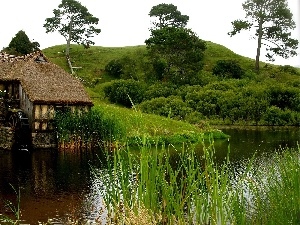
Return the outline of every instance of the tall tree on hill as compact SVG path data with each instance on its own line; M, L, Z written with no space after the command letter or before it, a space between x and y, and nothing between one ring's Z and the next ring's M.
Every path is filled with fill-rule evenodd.
M169 26L172 27L184 27L186 26L189 19L189 16L185 15L182 15L175 5L162 3L162 4L157 5L152 7L152 8L149 13L150 18L151 17L156 17L157 20L153 21L153 26L157 29Z
M98 35L102 30L94 26L98 24L99 19L95 17L90 13L89 13L88 9L79 2L75 0L62 0L61 4L59 4L58 9L53 10L54 17L46 18L44 26L46 29L46 33L57 31L65 38L67 43L66 52L66 56L71 72L73 73L70 57L70 43L74 42L78 44L82 44L86 48L95 43L91 39L94 35Z
M203 65L202 61L204 56L204 52L206 48L206 43L202 40L191 30L186 28L164 27L164 28L153 30L151 34L150 38L145 41L147 48L149 54L154 63L154 67L158 62L163 66L160 69L161 74L157 74L160 79L170 81L176 84L182 85L185 84L191 84L198 73L202 69Z
M40 46L38 42L31 42L29 38L23 30L20 30L12 39L9 44L8 47L4 48L4 52L5 51L10 54L20 55L24 55L32 52L35 51L39 50L39 48Z
M167 80L177 84L184 84L191 83L193 79L197 76L198 71L202 69L202 61L206 47L205 42L198 37L192 30L185 28L188 21L189 17L181 14L181 12L177 10L177 7L171 4L160 4L156 6L153 6L149 14L151 18L153 16L158 17L158 22L154 22L155 27L151 31L151 36L145 42L147 46L148 52L153 64L153 68L157 78L161 80Z
M270 61L274 61L274 56L277 55L286 58L297 55L296 50L298 46L298 40L291 38L291 34L290 30L295 29L295 23L293 20L293 15L288 7L287 0L247 0L241 5L246 13L245 20L236 20L232 22L233 28L232 32L227 33L231 36L235 35L243 30L252 30L257 38L257 45L256 62L255 67L257 72L259 72L259 59L260 59L262 44L266 47L267 52L266 56Z

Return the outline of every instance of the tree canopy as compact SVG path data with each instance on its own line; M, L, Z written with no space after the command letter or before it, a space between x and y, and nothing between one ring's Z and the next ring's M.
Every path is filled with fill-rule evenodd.
M161 62L163 65L162 71L161 69L163 79L167 79L175 83L182 84L189 83L191 78L192 77L197 74L198 71L202 69L202 64L201 62L204 56L204 52L206 48L205 42L198 37L194 32L189 29L185 28L165 27L160 29L152 31L150 38L145 41L149 54L153 60Z
M38 50L40 46L38 42L31 42L25 31L21 30L12 38L12 39L9 44L8 47L4 48L5 51L10 54L20 55L24 55Z
M182 15L175 5L171 4L164 4L164 3L152 7L149 13L149 17L157 17L158 20L153 22L154 28L151 29L151 36L144 42L146 43L149 55L152 61L154 73L159 80L168 80L177 84L186 84L191 82L192 78L196 76L198 71L202 69L202 61L206 47L205 42L199 38L192 30L185 28L189 19L188 15Z
M149 13L150 18L151 17L155 17L158 19L153 22L154 27L157 28L161 28L169 26L174 27L184 27L186 26L189 19L189 16L185 15L182 15L175 5L162 3L162 4L157 5L152 7L152 8Z
M257 38L257 46L256 63L255 67L258 72L259 70L259 62L261 51L262 44L266 47L267 52L266 56L269 60L274 61L274 56L277 55L286 58L296 55L296 51L298 44L298 40L291 38L291 34L290 30L295 29L295 23L293 20L293 15L288 7L287 0L246 0L242 5L246 15L244 20L236 20L232 22L233 28L232 32L227 33L231 36L235 35L243 30L251 30Z
M50 18L46 18L44 26L46 29L46 33L57 31L66 39L67 43L66 54L68 60L70 56L69 55L70 43L73 42L84 45L85 49L86 48L95 43L91 39L94 35L98 35L101 31L100 29L95 27L98 23L99 19L93 16L88 10L85 6L81 5L81 3L75 0L62 0L61 4L59 4L58 9L54 9L53 12L54 16ZM70 67L72 71L72 67L70 66Z

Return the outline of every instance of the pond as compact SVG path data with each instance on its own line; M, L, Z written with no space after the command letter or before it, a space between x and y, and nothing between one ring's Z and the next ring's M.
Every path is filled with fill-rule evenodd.
M90 165L100 166L98 152L78 151L74 152L68 151L42 150L37 150L32 152L21 151L17 152L0 151L0 214L4 213L13 217L4 207L4 202L8 200L15 203L17 196L13 190L12 185L16 190L20 189L21 208L22 218L26 224L38 224L38 222L45 222L50 219L57 223L67 217L73 220L82 219L96 220L99 215L97 213L100 209L102 202L94 189L94 181L89 171ZM300 132L299 128L291 128L287 129L221 129L232 137L228 140L216 140L214 144L216 151L217 160L222 161L226 156L230 144L230 159L238 165L240 161L252 157L255 152L259 158L260 155L270 154L280 147L297 147L297 144L300 140Z

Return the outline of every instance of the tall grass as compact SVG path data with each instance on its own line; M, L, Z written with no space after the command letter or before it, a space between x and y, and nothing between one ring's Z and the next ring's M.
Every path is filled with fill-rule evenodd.
M2 214L0 214L0 222L1 224L14 225L20 224L21 219L20 200L21 197L20 188L17 190L11 185L10 185L14 192L16 196L16 201L15 203L11 201L7 200L5 200L5 206L12 215L13 213L13 216L12 217Z
M243 170L237 173L232 170L228 156L224 163L217 164L215 158L215 151L213 141L205 147L203 143L203 155L195 154L194 146L184 146L174 155L170 154L172 146L157 145L154 151L145 139L144 144L138 153L127 148L117 150L112 154L107 154L107 169L102 170L93 169L94 175L98 180L99 189L107 207L110 221L114 224L250 224L299 224L300 186L300 162L299 158L300 148L298 151L287 149L282 154L277 153L262 164L255 158L246 163Z
M99 107L93 107L91 111L85 112L57 112L55 116L55 122L58 139L60 146L75 147L81 148L83 145L93 147L93 145L97 145L102 144L106 142L110 143L124 136L125 131L125 127L121 124L119 119L112 116L105 115L104 111Z

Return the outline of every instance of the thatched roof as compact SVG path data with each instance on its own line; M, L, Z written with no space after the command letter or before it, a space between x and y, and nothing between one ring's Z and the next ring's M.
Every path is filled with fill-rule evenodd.
M7 54L0 53L0 81L18 81L21 83L22 87L28 96L30 101L37 103L60 104L76 104L93 105L81 82L73 76L58 66L48 61L46 57L41 52L38 52L21 57L8 56Z

